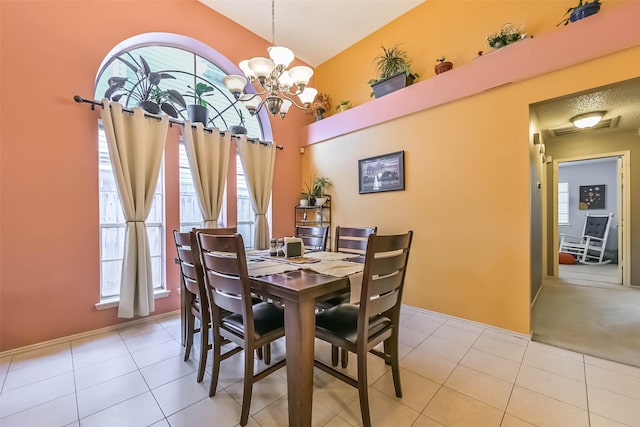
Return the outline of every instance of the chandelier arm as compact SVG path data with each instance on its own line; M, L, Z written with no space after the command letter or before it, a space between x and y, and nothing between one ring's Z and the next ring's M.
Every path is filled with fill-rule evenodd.
M290 101L293 105L299 109L303 110L307 110L310 108L303 105L302 106L297 103L294 98L291 98L288 94L282 93L282 96L286 99Z
M258 114L262 108L265 103L265 99L261 99L261 101L256 108L253 113L250 112L251 115L254 116Z
M237 100L240 101L249 101L257 97L260 97L267 94L267 91L262 91L264 92L256 93L245 93L241 94L239 99ZM241 99L244 96L248 96L247 98Z

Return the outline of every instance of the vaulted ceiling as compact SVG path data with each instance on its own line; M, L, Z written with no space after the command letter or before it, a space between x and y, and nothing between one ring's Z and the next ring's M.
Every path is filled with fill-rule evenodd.
M275 0L275 44L291 48L298 57L314 68L383 26L427 0ZM640 78L584 93L571 95L558 99L544 101L534 106L542 131L549 137L554 137L570 126L569 119L575 115L596 110L606 110L605 119L614 119L613 126L595 130L599 132L607 132L623 129L640 129ZM272 42L272 2L268 0L198 0L204 4L267 40ZM265 54L257 51L256 56Z

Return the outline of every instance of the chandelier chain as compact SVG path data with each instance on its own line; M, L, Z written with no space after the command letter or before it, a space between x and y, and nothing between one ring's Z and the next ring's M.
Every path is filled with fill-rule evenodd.
M275 34L275 0L271 0L272 46L267 49L270 58L257 57L241 61L239 65L245 76L228 75L224 78L223 82L239 102L243 102L251 115L257 114L263 106L274 115L279 114L283 119L291 106L304 110L308 110L317 93L316 89L307 86L314 70L307 66L296 66L288 69L289 64L295 59L293 52L288 48L276 45ZM245 93L245 87L247 83L255 85L259 92ZM291 96L296 96L301 100L299 105Z
M272 46L273 46L277 45L275 43L275 0L272 0Z

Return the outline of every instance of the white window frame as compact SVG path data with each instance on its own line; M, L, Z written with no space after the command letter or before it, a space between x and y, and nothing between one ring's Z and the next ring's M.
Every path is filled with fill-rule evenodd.
M164 201L165 197L164 180L164 161L159 174L157 187L160 191L155 195L160 195L162 206L162 217L161 222L146 222L147 228L159 228L160 238L160 272L159 285L154 287L154 298L162 298L167 296L171 293L166 289L165 264L166 266L165 217L165 205ZM103 231L108 228L119 230L125 228L125 222L103 222L99 218L100 235L99 239L100 245L100 301L94 305L100 310L117 306L119 303L120 295L105 295L103 290L105 277L104 268L104 263L123 259L123 255L119 258L115 258L103 259ZM98 161L100 171L105 165L101 165L100 156L108 155L106 145L106 137L100 121L98 131L99 157ZM118 208L122 209L119 198L117 200ZM103 193L99 188L99 197ZM116 280L120 281L120 277Z
M211 47L191 38L175 34L154 32L137 35L122 41L106 55L97 77L96 82L95 99L101 99L106 87L105 82L100 79L102 75L115 57L142 47L158 46L163 47L175 47L189 52L207 60L220 69L223 74L239 74L240 70L223 55ZM266 109L262 109L255 118L249 118L249 114L243 115L247 120L246 126L249 137L270 140L272 136L270 124ZM162 262L162 275L166 274L166 263L173 257L166 258L166 218L164 218L166 211L163 205L163 224L165 229L162 235L164 248L162 252L164 258ZM227 223L227 192L225 187L224 201L219 222L220 226ZM99 309L117 306L119 300L105 301L95 304ZM174 203L173 197L179 198L179 194L165 194L163 188L163 204ZM114 75L119 75L127 69L111 64L115 67L110 73ZM167 296L170 292L165 290L160 292L155 292L156 297ZM227 124L238 124L238 119L232 117ZM253 231L254 214L252 220L246 222ZM162 282L166 287L166 280L164 276ZM253 245L252 237L247 243ZM168 195L173 199L167 200ZM164 176L161 181L164 185ZM222 128L225 126L215 125Z
M558 182L558 225L569 225L570 216L569 209L570 205L569 200L569 182Z

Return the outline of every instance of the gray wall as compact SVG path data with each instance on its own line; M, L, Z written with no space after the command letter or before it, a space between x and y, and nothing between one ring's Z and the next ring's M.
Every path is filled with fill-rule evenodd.
M617 230L618 220L617 205L618 201L617 188L617 157L599 159L558 163L558 182L568 182L569 194L569 225L560 225L557 233L581 236L586 214L599 215L614 214L612 221L606 246L608 250L616 251L618 242ZM604 209L579 210L579 186L605 184L605 205ZM617 262L617 257L612 260Z

